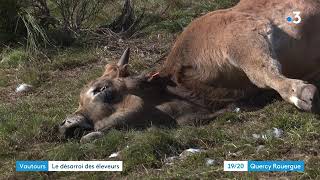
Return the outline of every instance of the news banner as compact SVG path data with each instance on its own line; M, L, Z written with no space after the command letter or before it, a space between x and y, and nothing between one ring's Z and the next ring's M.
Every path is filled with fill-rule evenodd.
M26 172L31 171L35 172L58 171L123 171L123 161L16 161L16 172ZM304 172L304 168L305 166L304 161L224 161L224 171L235 172Z

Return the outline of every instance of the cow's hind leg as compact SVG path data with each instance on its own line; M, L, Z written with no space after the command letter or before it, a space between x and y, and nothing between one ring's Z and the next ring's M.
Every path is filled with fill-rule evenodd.
M213 113L192 113L186 114L179 116L176 120L178 125L181 126L189 125L196 126L207 124L215 119L220 116L226 113L226 112L230 112L231 110L227 108L223 108L223 109L217 111Z
M257 86L261 88L271 88L277 91L281 96L285 100L293 104L297 107L302 110L308 111L319 112L319 100L317 88L313 85L298 79L291 79L284 76L281 72L281 65L273 52L272 44L268 39L266 35L251 33L249 35L236 37L237 41L230 44L230 55L236 62L237 66L243 70L251 81L253 83ZM245 44L245 46L239 46L239 44Z
M175 120L176 124L180 126L187 125L199 125L206 124L213 120L224 113L234 111L235 108L231 105L214 112L212 112L209 110L205 108L193 103L186 100L181 100L175 99L177 100L170 101L157 106L156 108L163 112L163 113L167 114Z

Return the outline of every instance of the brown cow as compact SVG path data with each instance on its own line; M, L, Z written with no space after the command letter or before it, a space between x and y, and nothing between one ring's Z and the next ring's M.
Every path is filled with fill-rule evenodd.
M218 115L225 112L226 108L212 113L207 107L196 104L185 97L180 97L167 90L167 85L170 84L168 78L162 78L156 75L144 73L138 76L129 76L126 69L129 56L129 48L124 53L118 64L108 64L102 76L91 82L80 92L80 101L78 110L71 116L66 119L59 127L60 133L66 137L81 136L87 131L94 131L82 137L80 142L86 142L101 136L103 131L106 131L112 128L143 128L152 125L158 126L173 127L177 125L184 125L188 124L192 125L201 124L213 119Z
M320 2L315 0L242 0L239 4L230 9L214 11L193 21L178 38L160 72L158 80L144 75L137 77L127 77L126 66L121 59L118 66L108 65L105 74L92 83L81 93L80 106L74 122L81 121L89 121L83 127L90 127L96 131L83 137L83 142L101 135L101 131L115 127L119 124L135 124L139 119L145 123L147 118L140 118L148 115L151 111L141 111L153 107L177 122L178 118L189 116L181 122L189 121L194 122L197 116L206 118L217 116L214 112L217 107L221 108L223 104L247 97L261 89L273 89L278 92L283 99L293 104L301 110L319 112L319 100L317 88L310 83L317 81L320 77L319 65L320 61ZM69 129L68 123L64 123L59 129L64 133ZM294 22L302 21L298 24L287 22L287 16L294 16ZM108 94L112 94L116 93L112 96L118 100L110 104ZM82 123L69 123L73 127ZM170 81L175 87L167 86ZM95 92L103 94L94 97ZM112 89L108 84L112 81ZM148 87L149 91L145 91L144 87ZM128 57L128 52L123 55ZM157 101L163 97L163 101ZM126 62L128 58L124 58Z

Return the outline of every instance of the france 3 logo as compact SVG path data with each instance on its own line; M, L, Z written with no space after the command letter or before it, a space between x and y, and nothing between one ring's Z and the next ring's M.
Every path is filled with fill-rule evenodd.
M299 11L294 11L292 12L293 14L293 18L292 16L288 16L286 19L288 23L292 23L297 24L301 23L302 19L300 14L302 13Z

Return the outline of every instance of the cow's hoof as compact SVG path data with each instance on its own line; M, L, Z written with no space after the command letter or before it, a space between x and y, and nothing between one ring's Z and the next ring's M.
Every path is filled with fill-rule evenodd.
M292 96L290 97L290 101L298 107L299 109L310 112L319 113L320 109L319 104L319 94L317 89L314 85L310 84L308 84L303 86L302 86L298 89L297 96Z

